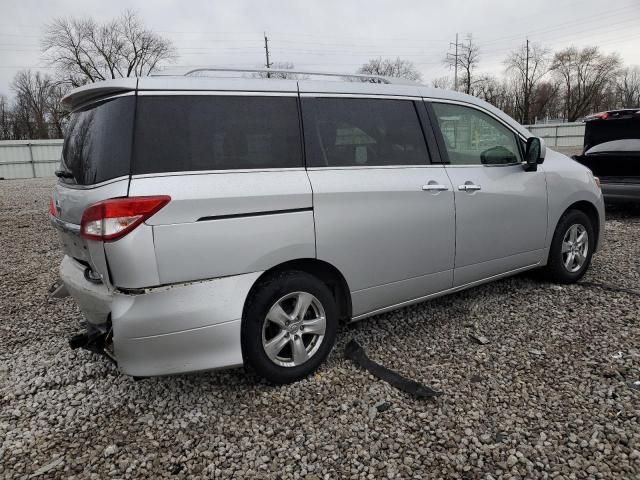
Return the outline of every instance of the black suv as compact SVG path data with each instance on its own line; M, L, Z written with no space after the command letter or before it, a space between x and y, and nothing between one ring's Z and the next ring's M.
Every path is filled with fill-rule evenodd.
M603 193L606 201L629 201L640 202L640 108L602 112L585 117L585 124L584 147L582 155L572 157L577 161L591 169L594 175L600 179Z

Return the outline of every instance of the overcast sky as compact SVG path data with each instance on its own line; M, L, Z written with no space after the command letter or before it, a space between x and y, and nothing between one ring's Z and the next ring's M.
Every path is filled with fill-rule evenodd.
M450 72L442 63L449 46L458 31L461 39L470 32L481 48L479 71L502 75L504 57L528 38L555 50L570 45L599 45L604 52L618 52L626 65L640 65L640 0L532 0L528 2L512 0L429 0L353 1L343 0L299 1L129 0L0 0L0 94L11 95L10 83L17 70L31 68L53 73L40 51L40 40L44 25L57 16L90 16L99 21L110 20L127 7L136 10L149 28L169 38L176 48L179 57L174 66L179 68L206 65L262 66L265 62L263 31L269 38L271 60L277 62L293 62L297 68L352 72L370 58L399 56L412 61L423 75L425 83Z

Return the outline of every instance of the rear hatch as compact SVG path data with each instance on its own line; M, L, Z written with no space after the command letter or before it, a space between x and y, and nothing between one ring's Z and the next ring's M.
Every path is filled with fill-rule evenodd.
M52 206L56 216L51 219L58 231L63 245L64 252L108 280L108 270L104 256L104 248L102 242L84 240L79 234L82 215L87 207L97 202L110 198L127 196L129 187L134 115L136 98L133 91L115 97L99 99L74 110L67 126L60 166L56 174L59 178L52 197Z
M606 112L587 118L585 127L584 148L583 154L577 157L576 160L591 169L593 173L606 183L633 183L640 182L640 110L633 109L613 112Z

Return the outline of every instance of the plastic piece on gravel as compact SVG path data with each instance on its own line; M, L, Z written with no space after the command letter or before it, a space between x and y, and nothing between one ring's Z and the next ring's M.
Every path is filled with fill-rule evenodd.
M599 288L608 291L620 292L629 294L631 295L640 296L640 290L622 287L596 282L585 281L581 281L576 284L585 287Z
M469 337L479 344L481 345L485 345L489 343L489 340L484 336L483 335L469 334Z
M368 358L363 348L353 339L347 343L345 350L345 358L349 359L378 378L388 383L398 389L421 399L432 398L443 394L413 380L408 379Z

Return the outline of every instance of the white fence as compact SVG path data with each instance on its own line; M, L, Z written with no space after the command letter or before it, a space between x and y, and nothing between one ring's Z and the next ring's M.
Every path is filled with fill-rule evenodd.
M577 123L545 124L538 124L525 126L531 133L544 139L547 146L552 147L582 147L584 138L585 124L581 122Z
M51 140L20 140L0 141L0 177L5 179L18 178L49 177L53 175L59 164L62 150L63 140L59 139Z

